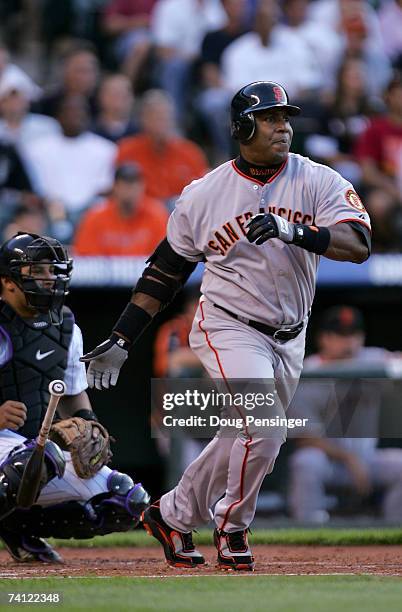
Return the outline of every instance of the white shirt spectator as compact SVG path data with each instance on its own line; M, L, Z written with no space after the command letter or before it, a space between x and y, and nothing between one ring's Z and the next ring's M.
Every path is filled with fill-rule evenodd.
M339 31L341 23L341 0L318 0L310 4L309 12L311 20L315 21L323 25L336 31ZM382 35L378 15L366 0L361 1L361 7L363 11L365 25L367 29L367 41L373 48L382 51L384 44Z
M387 54L391 59L396 59L402 52L402 5L394 1L396 0L389 0L381 7L379 14L380 24L384 43L384 47Z
M226 15L219 0L171 0L159 0L153 11L151 27L155 43L159 46L174 49L182 55L191 57L198 55L204 35L209 31L221 28L226 23Z
M378 16L375 10L371 7L367 1L363 1L360 7L366 31L366 37L364 42L363 55L363 59L367 67L368 85L370 94L376 96L381 96L383 91L391 77L391 68L389 60L386 54ZM342 61L346 45L346 37L342 30L342 15L341 10L342 0L318 0L311 3L310 14L310 18L318 24L334 30L340 32L342 41L337 58L337 65L339 65ZM349 7L346 2L344 6ZM335 75L333 75L334 81L335 84Z
M19 111L21 119L18 126L15 124L10 124L9 116L5 113L0 120L0 141L12 144L18 148L20 153L24 156L24 151L35 139L60 132L60 125L55 119L42 115L34 113L28 113L29 105L36 93L35 86L25 74L17 67L9 64L0 78L0 102L15 91L22 100L22 106L19 102Z
M319 69L312 53L304 42L286 26L276 26L272 32L268 46L263 46L260 36L254 32L247 33L230 44L223 53L222 60L222 71L224 83L228 89L234 91L239 89L249 82L261 80L269 80L281 83L285 88L291 98L297 96L302 90L318 88L321 84Z
M41 88L20 68L17 65L8 63L0 74L0 91L7 84L11 81L19 82L24 88L28 95L29 99L33 101L37 100L40 96L42 92Z
M18 129L14 130L2 119L0 119L0 140L14 145L23 153L25 148L29 147L31 143L38 139L54 134L60 133L61 129L59 124L55 119L36 113L29 113L24 118Z
M26 153L33 180L40 195L52 200L58 200L63 203L67 211L75 213L86 207L97 195L109 189L113 182L113 171L116 152L116 145L108 140L89 132L85 132L76 137L66 137L61 133L45 137L32 143Z
M290 30L304 42L312 53L319 71L322 86L329 89L334 85L335 77L338 65L338 60L343 48L343 41L341 36L334 29L327 26L310 20L307 20L297 27L291 27Z

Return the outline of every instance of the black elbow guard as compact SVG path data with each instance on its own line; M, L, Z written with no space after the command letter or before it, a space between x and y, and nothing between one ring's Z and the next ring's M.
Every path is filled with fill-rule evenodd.
M163 304L168 303L172 300L183 284L178 280L169 276L160 270L153 267L149 266L144 269L142 276L139 280L134 290L134 293L143 293L161 301Z
M177 275L181 273L185 270L186 266L190 264L194 266L193 270L197 264L188 261L182 256L178 254L173 250L166 237L158 246L154 252L149 258L146 263L155 264L162 270L168 274L172 274Z
M155 251L147 261L150 265L146 267L134 290L134 293L143 293L161 301L161 308L165 307L170 303L194 270L197 264L187 260L172 249L166 238L158 245Z

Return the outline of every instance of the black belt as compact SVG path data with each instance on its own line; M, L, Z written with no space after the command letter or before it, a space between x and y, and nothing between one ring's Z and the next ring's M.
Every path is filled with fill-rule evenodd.
M236 319L264 334L273 337L277 342L283 343L295 338L300 334L304 327L304 323L302 322L293 327L284 327L279 329L273 328L265 324L252 320L246 318L242 316L238 315L219 305L214 304L215 307L225 312Z

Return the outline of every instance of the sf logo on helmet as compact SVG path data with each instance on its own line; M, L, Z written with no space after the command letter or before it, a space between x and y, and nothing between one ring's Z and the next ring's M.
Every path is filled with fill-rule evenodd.
M274 86L273 89L274 96L276 101L279 102L283 102L284 100L283 90L278 86Z

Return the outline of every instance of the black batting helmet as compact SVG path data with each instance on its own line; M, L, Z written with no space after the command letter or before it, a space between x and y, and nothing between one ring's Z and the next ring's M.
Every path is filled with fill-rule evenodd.
M255 112L277 107L284 108L289 115L298 115L301 109L299 107L289 104L289 99L287 93L283 87L277 83L269 81L258 81L247 85L238 91L233 98L231 104L231 133L233 138L237 140L244 141L250 140L254 134L255 130L255 121L254 114Z
M0 249L0 276L7 277L14 281L23 292L29 305L41 313L48 314L53 324L60 324L62 320L62 309L65 299L69 292L69 287L72 271L72 261L59 241L53 238L41 236L31 233L18 232L15 236L5 242ZM31 268L39 263L49 264L51 273L50 277L47 275L42 278L38 272L33 273ZM21 268L28 268L23 273Z

